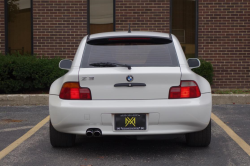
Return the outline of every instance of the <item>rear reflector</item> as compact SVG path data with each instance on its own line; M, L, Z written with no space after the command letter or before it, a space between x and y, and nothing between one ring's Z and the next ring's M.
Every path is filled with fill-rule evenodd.
M92 100L91 93L89 89L87 88L82 88L80 87L78 82L66 82L68 83L64 83L63 88L62 86L60 94L59 96L61 99L76 100Z
M181 81L181 85L178 87L171 87L170 90L169 95L169 99L173 99L188 98L196 98L201 96L201 94L198 86L196 82L194 81Z

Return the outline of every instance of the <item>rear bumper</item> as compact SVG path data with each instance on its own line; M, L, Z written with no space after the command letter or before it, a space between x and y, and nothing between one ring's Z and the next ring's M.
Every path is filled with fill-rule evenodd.
M212 102L211 93L206 93L201 95L201 97L193 99L174 99L168 100L164 99L160 100L93 100L87 101L65 100L60 99L59 96L53 95L49 95L49 110L52 124L57 131L68 133L85 135L88 128L97 128L101 129L103 135L148 135L167 134L188 133L202 130L209 124L212 107ZM114 131L114 114L118 113L147 113L147 130L133 131Z

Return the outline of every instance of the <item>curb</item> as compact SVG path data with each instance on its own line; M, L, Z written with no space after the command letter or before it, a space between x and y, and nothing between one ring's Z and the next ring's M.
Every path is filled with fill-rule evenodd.
M18 94L14 95L0 95L0 106L15 106L34 105L48 105L49 101L49 95L47 94L41 94L33 95L26 94L28 95L21 95ZM250 94L214 94L213 93L212 98L213 105L234 104L250 104Z
M49 103L49 95L47 94L42 94L32 95L26 94L28 95L21 95L18 94L14 95L0 95L0 106L16 106L33 105L48 105Z
M217 105L230 104L250 104L250 94L212 94L212 99L213 105Z

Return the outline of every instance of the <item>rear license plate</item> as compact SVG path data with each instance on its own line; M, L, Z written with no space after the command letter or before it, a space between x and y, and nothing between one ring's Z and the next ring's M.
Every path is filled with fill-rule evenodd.
M146 114L115 114L115 130L146 130Z

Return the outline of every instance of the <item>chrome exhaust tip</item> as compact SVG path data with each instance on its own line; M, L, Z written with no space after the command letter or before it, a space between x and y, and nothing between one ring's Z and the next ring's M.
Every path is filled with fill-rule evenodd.
M94 137L100 137L102 135L100 130L98 129L94 131Z
M93 130L92 129L88 129L86 132L86 136L88 137L92 137L93 135Z

